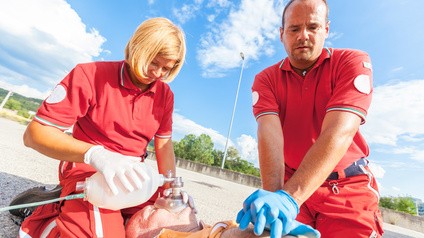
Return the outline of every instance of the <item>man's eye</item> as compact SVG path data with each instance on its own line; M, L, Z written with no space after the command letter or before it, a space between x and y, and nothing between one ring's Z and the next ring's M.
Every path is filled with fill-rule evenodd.
M312 26L311 27L310 25L309 30L314 31L318 30L320 27L321 26L314 25Z

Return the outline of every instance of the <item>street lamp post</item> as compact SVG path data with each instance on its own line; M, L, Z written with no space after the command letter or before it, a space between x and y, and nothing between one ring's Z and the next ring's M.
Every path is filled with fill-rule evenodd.
M239 78L238 83L238 85L236 93L235 100L233 108L232 115L229 128L227 137L226 142L223 159L222 162L221 169L225 168L224 167L225 162L227 154L229 138L230 136L233 122L235 111L238 98L239 91L241 82L244 65L244 56L243 52L240 52L240 56L242 60L242 64Z
M11 97L13 93L11 92L13 91L9 91L5 98L3 100L1 104L0 105L0 111L1 111L6 103L10 97L10 95Z

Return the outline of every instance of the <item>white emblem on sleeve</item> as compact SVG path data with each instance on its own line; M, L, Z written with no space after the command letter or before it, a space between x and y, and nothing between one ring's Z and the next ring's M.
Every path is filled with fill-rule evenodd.
M372 64L368 62L363 61L365 62L363 62L363 67L367 68L371 70L372 70Z
M354 83L354 85L356 89L360 92L365 94L369 94L371 91L371 86L370 77L367 75L359 75L355 78Z
M258 101L259 100L259 96L258 92L254 91L252 93L252 105L255 105Z
M57 103L63 100L66 96L66 92L65 88L61 85L60 84L56 86L48 98L46 99L46 103L52 104Z

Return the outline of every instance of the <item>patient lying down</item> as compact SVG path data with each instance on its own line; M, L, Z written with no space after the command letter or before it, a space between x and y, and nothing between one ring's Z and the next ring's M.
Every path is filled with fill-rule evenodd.
M128 222L126 228L126 237L129 238L236 238L240 237L247 238L254 238L258 237L253 232L253 227L250 227L242 232L234 221L228 221L218 222L213 225L207 225L197 219L196 215L192 208L187 207L178 213L174 213L162 208L159 209L152 205L150 205L137 212ZM269 237L269 232L265 231L263 235L259 237ZM292 236L284 236L287 238Z

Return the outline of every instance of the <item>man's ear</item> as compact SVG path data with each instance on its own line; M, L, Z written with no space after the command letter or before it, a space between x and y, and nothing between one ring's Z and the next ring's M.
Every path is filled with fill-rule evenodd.
M324 38L328 38L330 26L330 21L329 19L326 23L325 27L326 33L326 37Z
M284 28L282 27L280 27L280 40L283 44L283 40Z

